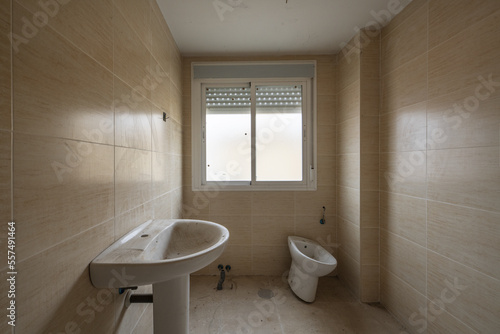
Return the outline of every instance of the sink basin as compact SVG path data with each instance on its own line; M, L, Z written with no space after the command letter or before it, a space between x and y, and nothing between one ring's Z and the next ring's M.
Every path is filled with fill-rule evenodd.
M153 284L153 321L154 333L189 334L189 274L207 266L221 255L229 238L229 231L223 226L212 222L197 220L172 219L166 220L159 219L147 221L115 242L94 259L90 264L90 277L93 285L98 288L121 288Z
M93 260L90 265L90 273L92 284L98 288L118 288L154 284L192 273L206 266L218 258L223 251L229 236L229 231L223 226L212 222L197 220L169 219L149 220L133 230L114 243Z

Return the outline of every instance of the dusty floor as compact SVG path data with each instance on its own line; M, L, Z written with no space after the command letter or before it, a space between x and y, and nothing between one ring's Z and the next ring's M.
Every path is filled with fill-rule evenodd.
M190 334L248 334L252 333L279 334L300 334L319 333L324 334L343 333L398 334L405 329L382 307L358 303L336 277L321 277L319 283L316 301L310 304L300 301L293 293L286 282L281 277L247 276L227 277L223 290L216 291L217 276L192 276L190 294ZM133 333L138 334L153 334L152 305L149 305Z

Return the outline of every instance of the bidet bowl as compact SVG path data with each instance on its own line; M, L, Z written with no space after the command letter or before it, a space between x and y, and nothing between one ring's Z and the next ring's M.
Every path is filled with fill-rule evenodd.
M224 226L211 222L199 220L171 219L158 219L145 222L115 242L94 259L90 264L90 276L93 285L98 288L120 288L153 284L167 281L196 271L206 266L218 258L223 251L229 237L229 232Z

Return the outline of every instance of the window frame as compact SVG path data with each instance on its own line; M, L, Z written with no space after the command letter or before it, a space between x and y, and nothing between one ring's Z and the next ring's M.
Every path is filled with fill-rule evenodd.
M316 114L316 75L312 78L297 77L293 78L218 78L212 79L208 78L198 79L191 78L191 148L192 168L191 175L193 191L302 191L307 190L312 191L317 189L317 140L316 135L317 129ZM302 103L302 124L303 130L302 139L302 181L256 181L256 152L255 148L256 138L256 105L255 90L256 86L269 85L293 85L299 84L303 86ZM205 112L206 108L205 91L206 86L214 87L221 86L227 87L245 85L250 84L252 100L251 107L251 146L252 150L251 169L251 181L207 181L206 177L205 126ZM263 62L254 62L248 63L232 62L228 64L263 64ZM192 63L192 68L196 65L201 63ZM281 64L291 62L273 62ZM209 64L220 65L219 62ZM296 64L305 62L292 62ZM307 61L308 64L314 61Z

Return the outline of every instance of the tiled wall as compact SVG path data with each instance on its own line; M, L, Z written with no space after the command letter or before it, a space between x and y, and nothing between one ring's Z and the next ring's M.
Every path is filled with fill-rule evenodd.
M380 261L379 254L379 179L378 175L379 169L379 140L380 72L380 35L371 36L370 42L363 45L360 57L360 185L360 293L360 300L364 302L378 302L380 281L379 266Z
M379 301L379 186L378 180L379 154L378 136L379 128L379 89L380 39L378 34L362 43L359 32L339 54L338 73L337 156L337 190L339 261L339 276L360 300L366 302L374 302Z
M496 333L500 330L500 242L500 162L499 155L500 111L500 2L495 0L475 1L415 0L382 31L380 144L381 158L380 180L381 238L381 302L413 333Z
M338 255L338 271L340 279L347 285L358 299L360 295L360 199L361 180L360 165L361 148L360 143L361 106L360 101L361 90L359 45L356 35L338 56L338 78L337 82L338 92L338 112L336 117L337 182L336 189L337 193L338 237L339 248ZM348 49L353 51L347 53Z
M291 259L287 244L287 235L298 235L318 241L336 255L335 170L335 85L336 60L334 56L312 57L260 58L183 58L183 93L184 117L190 120L191 92L190 82L192 61L267 60L294 59L317 60L318 106L318 190L313 192L309 191L293 192L289 191L271 192L219 192L214 194L202 192L192 192L190 171L191 161L191 129L188 121L183 129L184 139L184 165L186 173L184 179L184 211L185 217L211 220L222 224L228 228L231 234L226 250L216 262L200 271L201 274L218 274L217 263L230 264L232 268L231 274L281 275L289 269ZM320 225L323 205L326 207L326 225Z
M179 217L181 213L182 187L182 129L181 58L170 32L154 0L41 1L20 0L16 1L0 1L1 105L0 115L1 211L3 231L7 221L14 219L17 230L17 333L81 332L90 333L130 332L145 307L135 307L124 311L123 300L116 292L92 288L88 271L89 262L116 239L148 219ZM13 167L13 198L10 192L11 150ZM14 42L11 48L6 37L12 26ZM8 332L4 315L0 331ZM165 124L162 120L163 111L170 117ZM14 89L10 87L10 74Z

